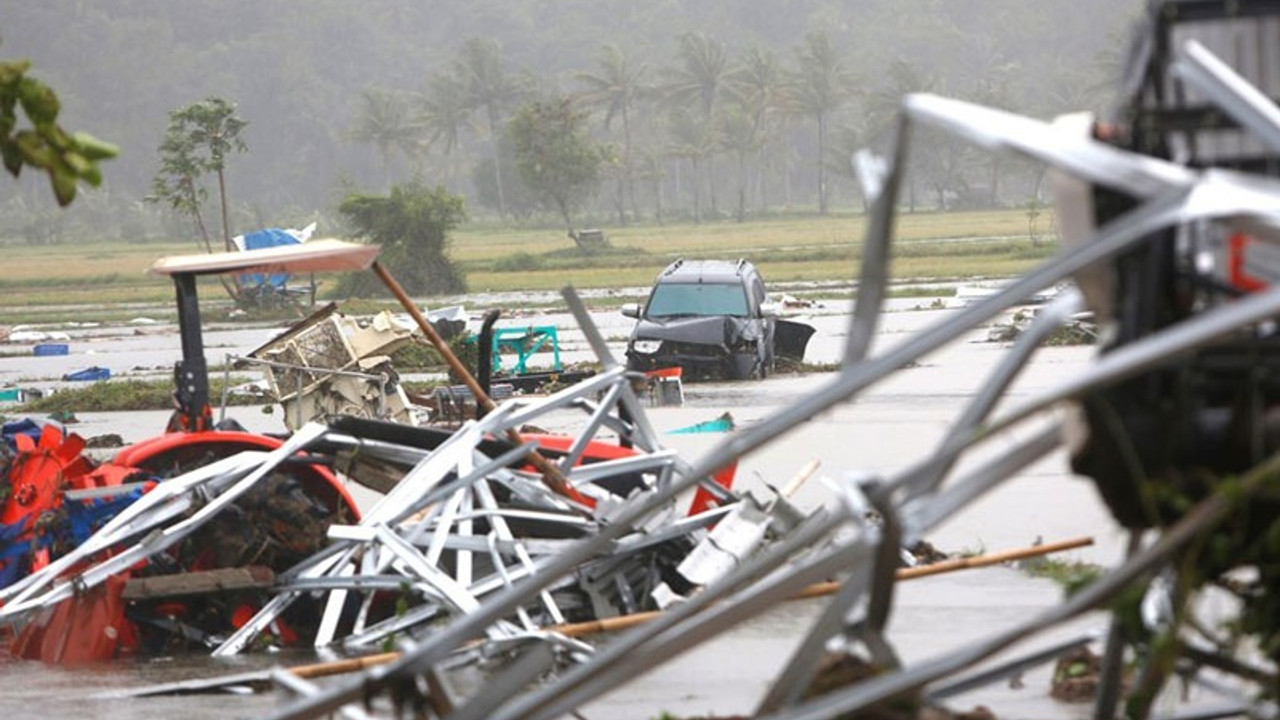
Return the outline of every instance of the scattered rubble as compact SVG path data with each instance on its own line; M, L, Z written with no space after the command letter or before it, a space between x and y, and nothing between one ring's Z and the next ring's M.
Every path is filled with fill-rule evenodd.
M88 437L85 442L86 448L93 449L99 449L122 448L125 444L123 439L119 434L113 433L104 434Z
M1098 328L1090 312L1076 314L1065 323L1053 331L1043 343L1051 346L1095 344L1098 339ZM1011 342L1017 339L1034 321L1036 313L1033 309L1022 308L1014 312L1006 323L993 324L988 330L987 338L989 342Z
M1079 647L1068 651L1057 660L1054 666L1050 695L1060 701L1070 703L1080 703L1091 702L1095 700L1102 667L1101 658L1087 647Z

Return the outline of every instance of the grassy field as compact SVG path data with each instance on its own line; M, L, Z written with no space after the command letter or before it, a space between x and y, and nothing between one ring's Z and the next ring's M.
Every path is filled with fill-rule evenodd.
M605 230L613 251L590 257L581 256L562 231L466 226L455 233L449 254L464 269L471 292L506 292L557 289L568 283L581 288L645 286L674 258L749 258L758 264L769 283L848 281L856 276L866 217L847 214L841 215L695 224L643 225ZM191 242L132 244L115 242L55 245L47 247L6 246L5 272L0 277L0 323L8 324L70 318L108 320L130 316L139 305L172 306L174 292L167 278L147 274L148 267L160 256L197 252ZM892 271L895 278L930 281L977 276L1006 276L1023 272L1054 251L1057 244L1043 237L1033 243L1024 210L902 214L897 222ZM222 292L210 281L202 292L205 298L220 298ZM1050 221L1040 218L1038 231L1045 234Z

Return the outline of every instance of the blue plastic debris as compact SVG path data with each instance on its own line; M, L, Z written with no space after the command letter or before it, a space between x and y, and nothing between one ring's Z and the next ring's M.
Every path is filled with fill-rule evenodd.
M65 374L61 377L63 381L97 381L110 379L111 374L108 368L93 366L85 369Z

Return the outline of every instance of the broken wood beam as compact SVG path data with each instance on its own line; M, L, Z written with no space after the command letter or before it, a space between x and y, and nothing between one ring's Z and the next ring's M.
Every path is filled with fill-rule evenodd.
M225 568L129 579L121 595L124 600L141 600L162 597L169 597L245 589L268 588L275 583L275 572L270 568L258 564L234 568Z

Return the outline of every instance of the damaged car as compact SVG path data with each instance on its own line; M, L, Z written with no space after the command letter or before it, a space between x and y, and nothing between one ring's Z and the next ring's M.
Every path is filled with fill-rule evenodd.
M627 344L628 367L639 372L679 367L686 377L704 379L732 379L765 378L774 368L775 354L800 361L813 330L809 325L777 319L775 309L768 304L764 282L754 264L746 260L677 260L660 273L643 309L637 304L624 305L623 314L638 320Z

